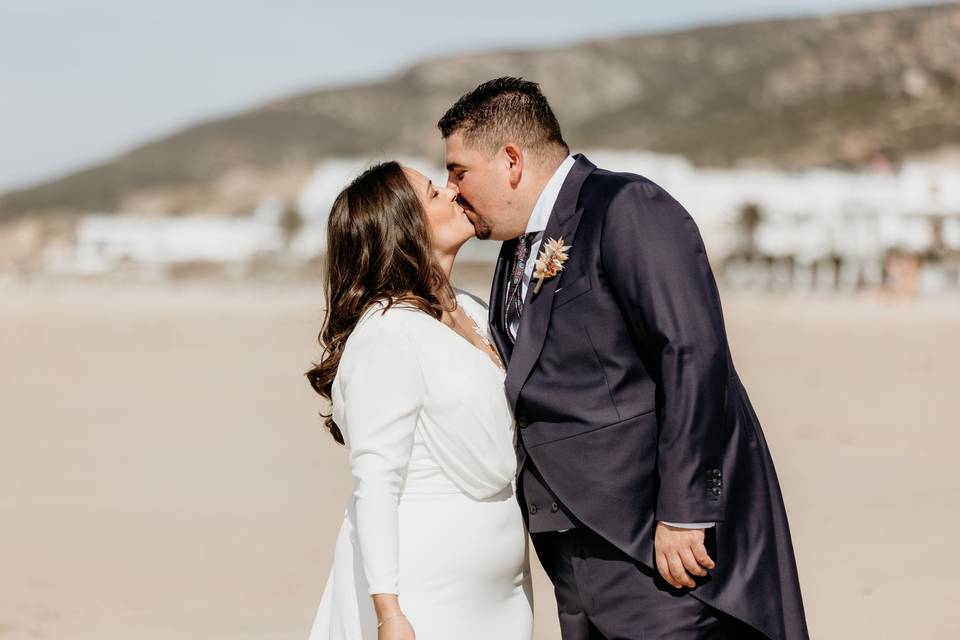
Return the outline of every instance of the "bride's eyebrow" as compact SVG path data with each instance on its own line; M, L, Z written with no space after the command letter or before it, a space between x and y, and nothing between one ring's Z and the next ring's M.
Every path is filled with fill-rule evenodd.
M429 195L432 187L432 180L428 180L428 182L426 190L426 195Z

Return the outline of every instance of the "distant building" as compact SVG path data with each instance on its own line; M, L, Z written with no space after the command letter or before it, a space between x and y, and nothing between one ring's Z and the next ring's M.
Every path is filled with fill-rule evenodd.
M960 167L910 163L894 174L887 168L856 173L827 170L788 172L765 169L698 169L681 157L648 153L589 151L586 155L600 167L645 175L668 190L696 219L719 276L730 286L788 290L854 290L884 286L920 292L960 289ZM192 262L210 262L239 266L257 259L273 260L291 268L324 254L327 216L338 192L376 159L344 158L320 162L294 204L267 200L250 216L232 217L202 215L171 217L96 214L85 217L77 226L73 248L50 250L45 257L46 270L56 273L104 273L131 262L162 274L166 266ZM493 262L499 251L499 242L473 240L463 247L461 261ZM400 161L419 170L439 184L447 182L444 169L409 157Z
M48 251L44 260L47 271L53 273L89 274L106 273L125 263L132 263L154 269L179 263L204 262L228 264L242 264L260 256L283 253L285 243L283 228L277 223L281 211L277 203L267 203L250 216L234 217L199 215L167 217L126 214L94 214L84 217L76 226L76 240L72 249Z

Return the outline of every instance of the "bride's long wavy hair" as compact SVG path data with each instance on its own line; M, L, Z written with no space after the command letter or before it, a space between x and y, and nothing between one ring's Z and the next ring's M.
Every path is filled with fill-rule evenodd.
M435 258L431 246L425 212L398 162L388 161L373 166L359 176L337 196L329 214L327 237L327 255L323 278L325 293L325 317L318 339L322 349L321 360L305 373L314 390L328 401L346 341L365 312L378 300L386 300L387 308L401 302L410 304L440 320L444 307L443 295L448 305L455 299L448 279ZM342 434L331 413L319 413L335 441L344 445Z

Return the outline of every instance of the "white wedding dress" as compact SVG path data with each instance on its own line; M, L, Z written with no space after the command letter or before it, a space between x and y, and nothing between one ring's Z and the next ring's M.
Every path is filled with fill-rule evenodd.
M354 487L336 543L334 560L308 640L377 640L377 628L371 593L395 593L419 640L531 640L533 623L532 597L527 538L515 493L514 421L503 387L505 374L488 355L441 322L412 307L395 306L384 312L381 304L366 312L347 341L332 389L332 412L346 443ZM486 336L486 305L464 292L457 292L458 302Z

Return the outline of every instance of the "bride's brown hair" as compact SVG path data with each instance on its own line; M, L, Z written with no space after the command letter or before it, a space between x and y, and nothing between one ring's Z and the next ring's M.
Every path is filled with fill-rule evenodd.
M400 165L392 160L372 166L359 176L336 197L329 216L327 234L327 254L324 272L325 318L318 339L322 348L321 360L305 373L314 390L327 400L331 401L331 389L347 339L364 313L379 300L386 300L387 308L401 302L410 304L440 320L445 305L438 292L443 292L448 305L455 299L448 279L433 255L424 210ZM331 413L320 413L336 443L344 444L341 432Z

